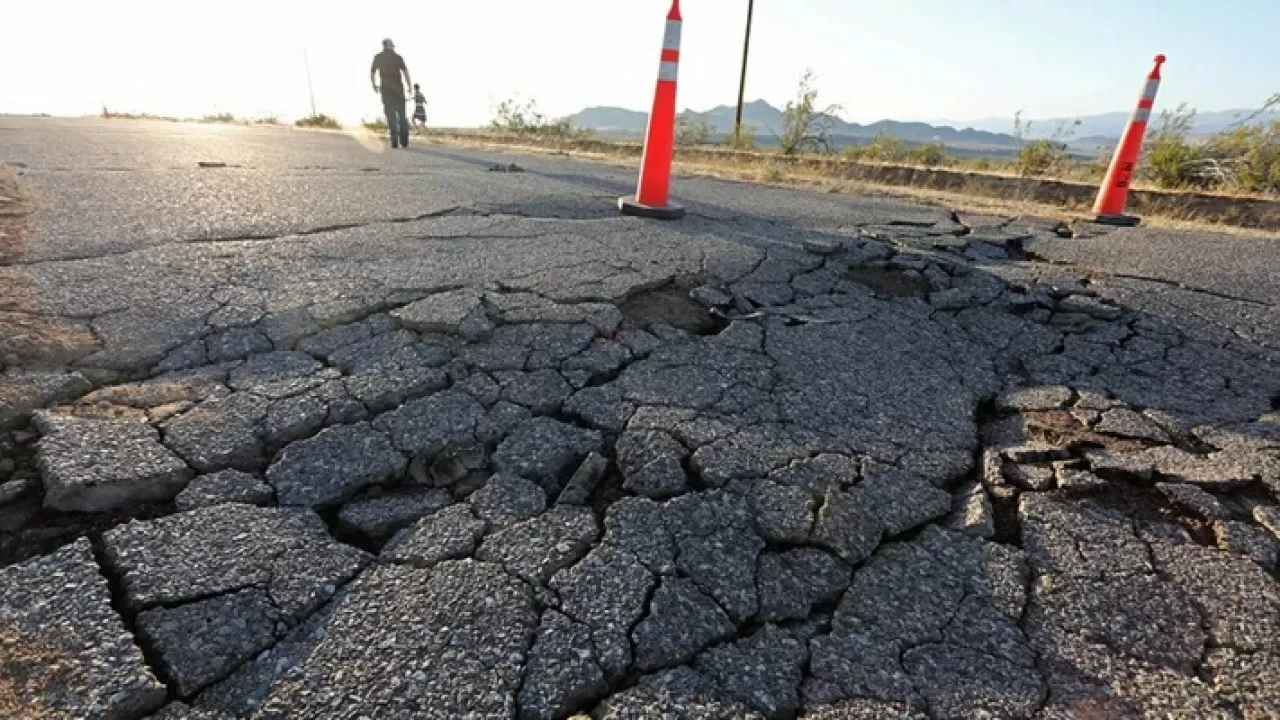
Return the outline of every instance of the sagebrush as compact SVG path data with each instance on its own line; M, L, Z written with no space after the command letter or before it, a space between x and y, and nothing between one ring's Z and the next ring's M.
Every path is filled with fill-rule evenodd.
M835 124L837 114L843 110L839 105L831 105L819 111L817 104L818 92L815 86L816 76L812 70L806 70L799 82L795 99L787 103L784 109L782 134L779 140L781 152L786 155L802 152L827 152L831 150L831 131Z
M311 128L340 129L341 125L336 119L323 113L319 113L299 119L294 123L298 127Z
M1164 110L1148 132L1139 169L1141 177L1161 187L1171 189L1189 188L1280 195L1280 118L1275 118L1275 112L1280 106L1280 92L1266 100L1259 110L1240 118L1229 128L1209 138L1194 138L1196 110L1183 104L1172 110Z

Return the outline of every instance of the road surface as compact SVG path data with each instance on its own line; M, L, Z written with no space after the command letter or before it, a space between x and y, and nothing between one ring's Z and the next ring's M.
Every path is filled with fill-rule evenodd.
M0 118L0 277L0 716L124 718L593 717L948 718L1274 717L1280 710L1280 316L1280 244L1272 239L978 216L890 199L828 195L687 177L674 184L689 217L665 224L619 216L615 199L633 189L633 169L556 157L501 154L420 143L406 152L338 133L150 122Z

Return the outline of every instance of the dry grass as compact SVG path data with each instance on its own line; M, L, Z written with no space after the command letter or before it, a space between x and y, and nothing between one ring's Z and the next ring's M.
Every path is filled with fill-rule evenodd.
M810 190L832 194L864 195L903 198L964 212L1011 216L1030 215L1067 221L1091 217L1092 197L1086 202L1039 202L1029 197L992 195L976 192L960 192L836 177L819 169L802 166L787 167L775 162L761 162L753 156L706 156L691 160L680 159L678 153L672 169L687 176L707 177ZM443 144L489 150L509 150L514 147L522 152L568 157L617 166L632 158L637 149L634 143L591 142L588 149L578 149L569 144L550 145L479 133L454 133L445 131L433 134L433 140ZM1190 213L1173 208L1171 212L1144 212L1144 224L1162 228L1221 232L1242 236L1275 239L1280 226L1248 227L1234 222L1230 214L1214 217L1187 217ZM985 172L974 176L1018 179L1011 173ZM1223 196L1225 201L1256 199L1249 196ZM1185 193L1186 198L1195 198L1195 193ZM1165 193L1177 197L1178 193Z

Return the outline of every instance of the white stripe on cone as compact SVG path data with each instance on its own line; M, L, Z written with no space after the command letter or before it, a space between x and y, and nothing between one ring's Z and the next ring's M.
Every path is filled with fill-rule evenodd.
M1152 112L1151 108L1137 108L1131 120L1131 123L1147 123L1149 120Z
M1149 79L1146 84L1142 94L1141 98L1145 100L1155 100L1160 82L1160 79Z
M682 21L668 20L666 26L664 37L663 46L663 50L680 50L682 28Z
M678 78L678 63L674 62L663 62L660 64L659 81L676 81Z

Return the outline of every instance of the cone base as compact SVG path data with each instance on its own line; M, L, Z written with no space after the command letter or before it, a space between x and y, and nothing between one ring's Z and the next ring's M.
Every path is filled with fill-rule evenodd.
M1110 214L1098 214L1093 222L1098 224L1122 227L1134 227L1139 225L1141 221L1141 217L1118 214L1120 215Z
M684 207L671 203L665 206L652 206L640 204L634 197L623 197L618 200L619 208L623 214L639 217L666 220L673 220L683 218L686 212Z

